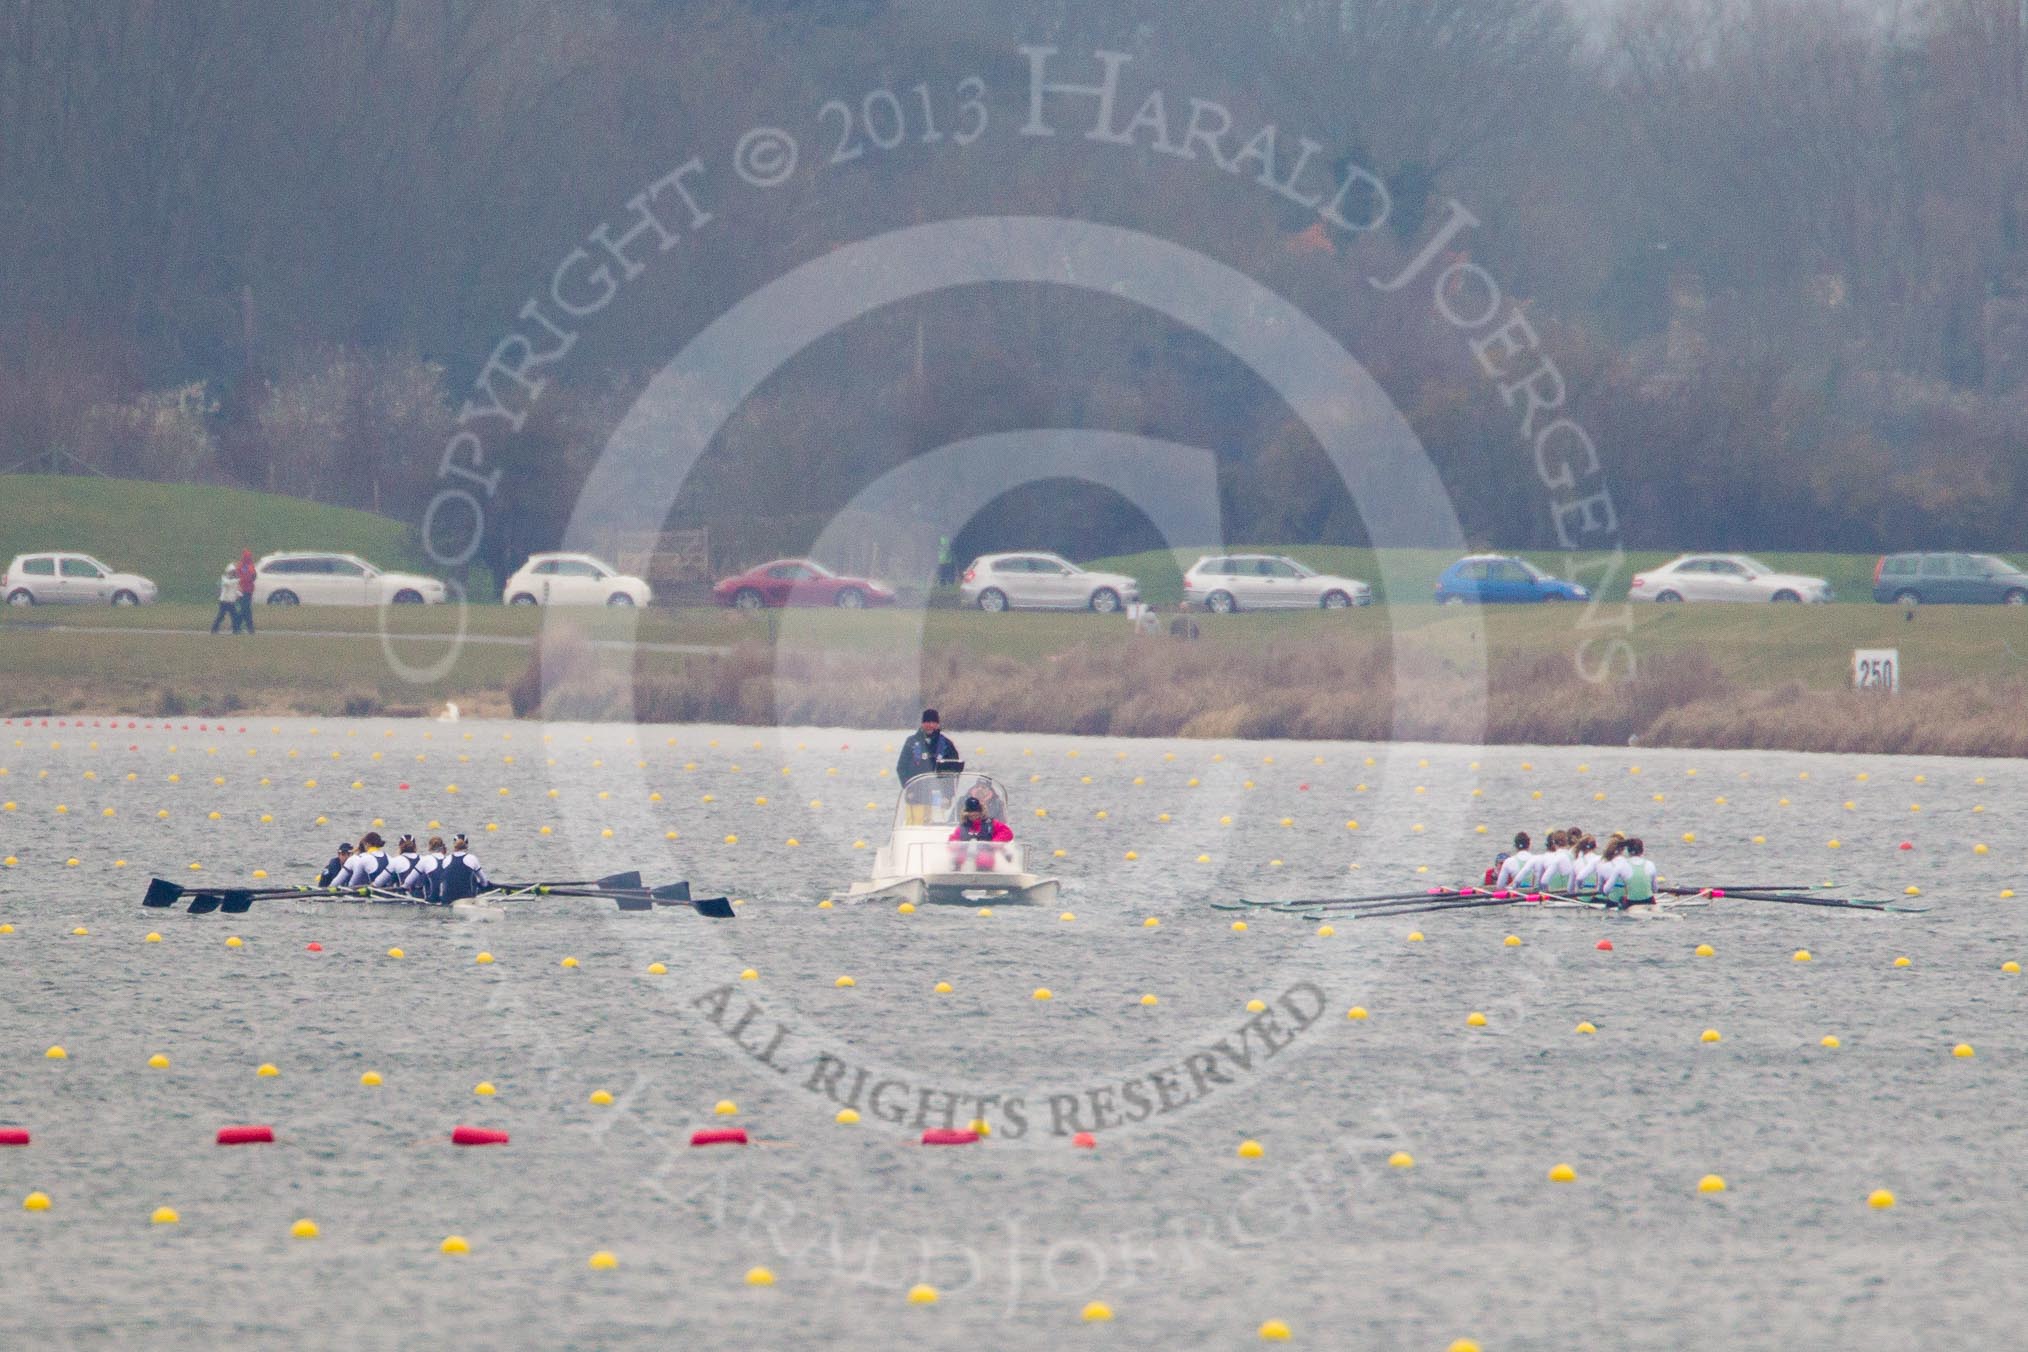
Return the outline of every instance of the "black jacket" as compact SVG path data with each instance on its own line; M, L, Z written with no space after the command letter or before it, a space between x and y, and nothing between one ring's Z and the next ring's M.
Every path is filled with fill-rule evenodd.
M932 737L926 737L919 729L907 738L901 749L896 768L897 781L903 785L915 776L934 772L940 760L958 760L958 752L951 740L939 731Z
M318 879L317 886L322 887L328 887L334 882L346 863L345 859L334 855L324 868Z

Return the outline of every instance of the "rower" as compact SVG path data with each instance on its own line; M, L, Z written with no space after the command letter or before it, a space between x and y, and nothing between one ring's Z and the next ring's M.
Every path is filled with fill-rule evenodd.
M1549 842L1552 850L1542 859L1539 870L1540 890L1557 895L1566 895L1571 887L1575 872L1575 862L1572 846L1575 836L1574 831L1564 830L1550 833Z
M349 841L341 841L338 845L334 857L325 865L318 878L316 886L320 888L326 888L334 885L345 870L355 848Z
M1013 841L1012 828L1003 820L987 817L979 797L968 797L964 802L961 819L949 838L952 843L951 858L953 869L961 868L969 859L981 871L992 871L996 866L996 852L992 845Z
M1563 846L1563 831L1552 830L1545 841L1546 847L1543 851L1530 853L1526 864L1516 871L1514 878L1514 887L1524 892L1534 893L1543 890L1544 878L1552 860Z
M412 835L404 834L400 839L393 854L389 857L386 886L403 891L409 890L410 880L419 863L417 841Z
M491 886L478 860L470 854L466 835L460 834L454 838L448 855L436 872L435 888L430 900L442 904L470 898Z
M1530 851L1531 838L1527 832L1517 832L1513 839L1513 851L1504 858L1494 881L1497 888L1508 889L1516 885L1519 874L1533 862L1534 857Z
M349 888L376 886L388 869L388 861L384 853L384 839L376 832L370 831L362 837L341 877L339 886Z
M1607 899L1622 911L1633 905L1653 905L1655 898L1656 866L1644 857L1644 844L1639 838L1626 840Z
M1581 896L1597 892L1600 863L1597 853L1598 846L1595 837L1585 834L1580 837L1575 848L1572 887L1573 893Z
M442 837L431 837L428 843L427 851L419 856L406 881L406 889L412 897L427 900L431 898L438 879L438 875L448 852Z

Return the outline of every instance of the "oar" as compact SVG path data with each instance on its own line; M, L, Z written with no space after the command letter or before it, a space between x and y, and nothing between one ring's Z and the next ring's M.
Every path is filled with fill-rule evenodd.
M1312 898L1256 901L1242 898L1236 903L1212 903L1214 907L1221 909L1315 906L1349 906L1401 900L1432 900L1451 890L1424 888L1416 891L1349 897Z
M1727 898L1769 902L1904 913L1926 913L1929 908L1907 906L1889 901L1852 898L1808 897L1757 892L1736 891L1727 889Z
M620 909L631 911L649 910L656 906L690 905L700 913L715 918L734 918L729 899L722 897L697 899L691 898L689 882L685 881L650 889L634 889L630 891L604 890L593 891L547 887L541 889L541 895L597 899L613 899L619 903Z
M637 871L629 871L591 880L544 881L521 883L493 883L492 888L510 891L530 891L539 893L547 889L597 888L608 891L638 891L643 889L642 875Z
M1404 909L1469 900L1487 900L1492 899L1522 901L1525 895L1518 891L1510 893L1495 893L1490 891L1434 893L1423 893L1414 897L1381 902L1371 902L1355 906L1345 905L1329 906L1298 902L1285 903L1271 908L1276 913L1351 915L1381 914Z
M1657 887L1656 892L1674 895L1694 895L1710 892L1776 892L1789 893L1809 891L1832 886L1830 882L1781 885L1745 885L1715 884L1696 887L1675 886Z
M1351 913L1352 919L1389 918L1471 909L1485 909L1521 905L1519 895L1503 899L1477 898L1454 900L1445 903L1383 911L1359 911ZM1332 912L1313 913L1319 918L1328 917Z
M187 888L165 879L153 878L144 895L144 908L168 908L187 895L221 896L231 893L248 897L289 895L305 890L299 886L242 889L221 887L201 888Z

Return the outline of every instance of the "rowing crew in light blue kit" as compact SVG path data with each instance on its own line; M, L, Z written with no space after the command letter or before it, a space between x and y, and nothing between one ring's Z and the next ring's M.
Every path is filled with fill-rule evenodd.
M1577 828L1551 831L1544 851L1534 853L1528 833L1517 833L1513 852L1498 860L1488 882L1502 889L1599 900L1621 909L1655 901L1657 872L1640 839L1614 832L1601 852L1596 839Z
M386 852L384 840L377 832L367 832L356 847L342 842L318 879L318 887L367 888L403 892L418 899L441 904L467 899L492 886L477 858L470 853L466 835L458 834L447 848L441 837L431 837L426 851L418 851L415 836L402 835L393 853Z

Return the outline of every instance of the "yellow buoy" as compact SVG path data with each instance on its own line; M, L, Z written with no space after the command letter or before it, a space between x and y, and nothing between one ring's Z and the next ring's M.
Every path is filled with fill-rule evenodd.
M1043 987L1037 987L1032 994L1032 998L1037 1001L1047 1001L1053 999L1053 993L1049 988Z
M1355 1006L1347 1011L1347 1020L1358 1021L1366 1020L1369 1016L1367 1010L1361 1006Z
M1145 928L1154 928L1159 927L1160 921L1158 917L1150 916L1145 918L1141 925Z
M775 1283L775 1276L771 1270L763 1266L757 1266L748 1270L745 1276L745 1284L751 1287L772 1287Z
M405 951L398 947L393 947L386 952L389 958L398 960L405 958Z
M157 1208L151 1215L151 1223L157 1225L172 1225L180 1223L180 1214L171 1207L165 1205Z
M490 1082L483 1081L476 1085L473 1092L478 1096L493 1096L497 1094L495 1086Z
M1576 1025L1575 1032L1584 1035L1589 1035L1597 1033L1596 1027L1588 1021L1583 1021Z
M463 1237L455 1234L446 1237L440 1244L440 1252L449 1255L465 1255L470 1253L470 1243Z
M737 1104L730 1100L720 1100L714 1106L714 1114L720 1116L732 1116L738 1113Z
M1486 1017L1480 1012L1474 1011L1468 1014L1466 1021L1469 1027L1484 1027L1487 1023Z
M1316 932L1317 936L1326 938L1333 937L1336 932L1334 927L1328 924L1320 926Z
M938 994L948 994L953 993L953 988L950 982L939 980L933 988L933 993Z
M906 1297L909 1303L919 1305L933 1305L939 1300L939 1294L934 1287L924 1283L918 1283L909 1289Z
M1286 1341L1292 1336L1288 1323L1278 1319L1269 1319L1259 1326L1258 1335L1264 1341Z
M1424 935L1419 931L1413 931L1408 934L1407 939L1408 942L1424 942Z
M68 1053L61 1045L53 1045L46 1050L45 1058L51 1060L62 1060L67 1059Z
M1143 1006L1150 1007L1157 1005L1159 1002L1157 996L1151 993L1144 993L1140 998L1140 1002Z
M917 909L913 903L904 901L898 904L897 911L901 914L911 914L915 913Z
M1702 1177L1697 1184L1698 1192L1706 1194L1720 1193L1726 1191L1727 1186L1723 1178L1715 1174L1709 1174Z
M1396 1151L1391 1154L1388 1160L1389 1167L1400 1169L1406 1169L1414 1167L1415 1161L1412 1155L1405 1151Z
M291 1228L291 1233L294 1238L301 1239L313 1239L318 1237L320 1233L319 1228L314 1221L304 1218L296 1221Z
M278 1068L271 1063L264 1063L257 1067L256 1075L263 1078L270 1078L279 1076L280 1072Z
M1892 965L1897 968L1904 968L1911 965L1911 959L1905 956L1897 956L1894 960Z
M611 1106L615 1100L611 1092L603 1089L596 1089L589 1096L589 1104L596 1106Z
M1549 1170L1548 1177L1550 1181L1558 1183L1566 1183L1575 1181L1577 1177L1575 1170L1566 1163L1558 1163Z
M833 985L838 988L849 988L857 985L852 977L848 975L837 977Z
M1892 1208L1896 1203L1895 1195L1891 1191L1884 1189L1878 1189L1869 1194L1867 1201L1868 1206L1873 1209L1885 1209Z
M243 939L239 936L236 935L228 937L225 941L225 946L231 949L238 949L243 947Z
M151 1056L147 1063L147 1067L155 1069L164 1069L169 1068L171 1064L170 1060L166 1055L158 1053Z
M1258 1141L1249 1139L1241 1142L1237 1148L1237 1153L1240 1158L1247 1159L1260 1159L1264 1154L1264 1149Z
M1694 951L1696 956L1701 957L1711 957L1715 955L1715 950L1709 943L1700 943Z
M383 1083L383 1077L376 1071L369 1070L361 1074L360 1083L363 1087L380 1087Z
M1246 922L1242 920L1234 920L1231 925L1231 929L1235 932L1242 932L1246 931L1248 927Z
M2001 969L2004 974L2019 974L2021 970L2020 964L2016 961L2010 960L2003 964Z
M1793 954L1792 961L1799 962L1809 962L1813 960L1813 956L1808 949L1799 949Z
M560 966L566 969L575 969L580 965L578 959L574 956L567 956L560 960Z
M1513 947L1522 945L1522 941L1518 935L1508 934L1503 941L1504 946Z
M31 1191L24 1199L22 1205L24 1210L39 1212L49 1210L52 1204L50 1197L41 1191Z
M1104 1302L1095 1300L1088 1303L1081 1312L1081 1317L1084 1322L1107 1322L1113 1319L1113 1312L1110 1306Z
M611 1270L619 1267L619 1261L616 1255L609 1251L598 1251L590 1255L587 1264L591 1270Z
M1264 1002L1256 998L1249 1001L1246 1006L1247 1013L1259 1013L1264 1011L1267 1007Z
M1841 1046L1840 1040L1834 1035L1826 1035L1820 1041L1820 1046L1829 1049L1836 1049Z
M1953 1047L1953 1056L1962 1059L1970 1059L1976 1054L1970 1044L1960 1043Z
M1718 1030L1714 1028L1707 1028L1701 1033L1700 1040L1705 1043L1715 1043L1721 1041L1721 1036Z

